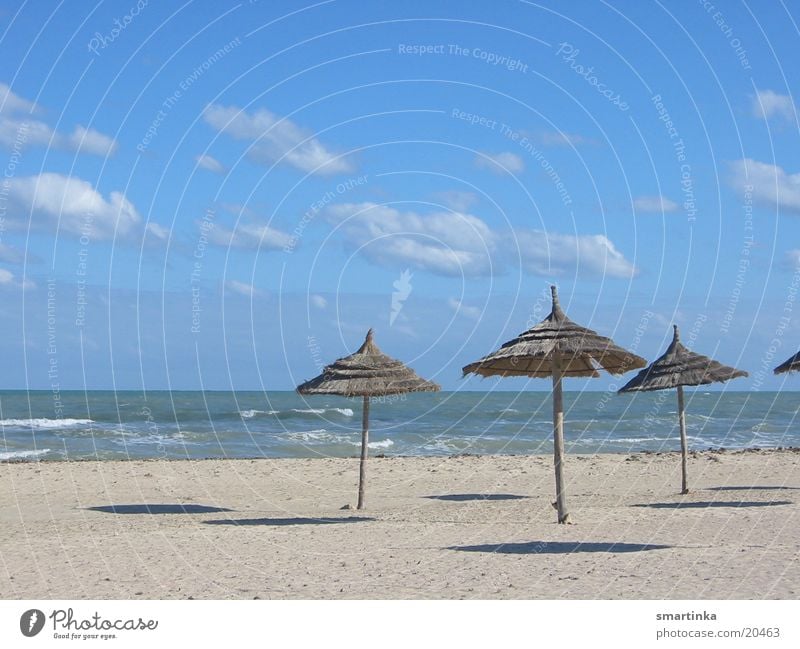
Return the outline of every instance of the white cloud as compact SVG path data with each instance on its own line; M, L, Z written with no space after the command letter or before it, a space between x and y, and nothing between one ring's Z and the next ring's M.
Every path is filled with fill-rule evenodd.
M0 115L15 113L33 113L39 110L35 103L28 101L14 93L7 84L0 82Z
M663 196L639 196L634 199L633 204L634 209L639 212L674 212L678 210L680 206L675 202Z
M227 289L235 293L248 297L253 297L261 294L260 290L249 284L234 280L230 280L225 283Z
M434 199L442 203L446 206L456 211L463 212L467 210L478 201L478 195L472 192L453 190L439 192L434 195Z
M327 306L328 302L323 296L315 294L310 295L310 301L313 306L323 311Z
M639 271L633 266L605 235L579 235L563 234L533 230L519 230L514 233L513 249L516 255L517 245L521 256L523 268L532 274L550 276L576 273L625 278L635 276Z
M754 116L765 119L776 117L782 118L792 122L795 118L795 108L791 97L787 95L782 95L770 90L759 90L752 100L751 108Z
M90 183L81 179L53 173L44 173L38 176L11 178L8 187L9 211L9 224L19 227L25 227L30 219L31 228L57 230L79 236L88 230L90 238L98 240L110 239L115 235L123 237L136 233L141 224L141 218L133 204L122 193L114 191L106 198L96 191Z
M6 117L0 113L0 144L9 149L24 149L25 145L48 146L55 144L53 133L49 126L36 120L29 120Z
M30 113L39 111L34 103L21 98L11 91L7 85L0 83L0 145L11 149L16 148L21 149L27 146L46 146L78 153L85 153L103 156L109 156L116 152L117 144L113 139L95 130L77 125L71 134L67 135L56 132L44 122L30 118Z
M749 159L745 159L731 163L732 176L731 183L734 188L743 198L747 198L749 194L754 201L784 210L789 212L800 213L800 173L790 174L778 166Z
M580 273L618 277L631 277L638 271L604 235L571 235L525 229L497 233L478 217L465 213L436 212L425 215L372 203L333 205L326 212L326 219L339 227L349 245L360 248L360 253L376 265L405 268L410 266L446 276L482 276L501 273L516 257L521 256L523 269L533 274L550 276Z
M0 287L6 287L21 288L24 290L36 289L36 284L32 280L26 279L20 280L22 281L17 280L16 275L9 270L0 268Z
M114 154L117 149L117 144L114 139L103 134L93 129L88 129L82 126L78 125L70 136L60 136L56 138L56 146L57 146L80 153L85 153L102 156L109 156Z
M297 125L287 118L282 118L265 109L259 109L252 113L248 113L236 107L226 107L216 104L207 107L203 115L205 121L214 128L238 140L253 142L248 154L253 161L260 163L271 163L279 161L290 165L304 172L322 175L330 175L353 172L354 167L348 159L328 150L310 131Z
M0 262L16 264L22 263L25 259L25 253L21 250L6 244L0 242Z
M457 314L473 320L478 320L483 312L477 307L464 305L462 301L452 297L449 297L447 303L448 307L452 309Z
M794 271L796 270L800 270L800 249L793 249L786 252L784 256L783 265L786 269Z
M208 239L210 243L219 246L246 249L260 249L264 250L284 248L292 243L291 235L266 225L248 224L238 224L234 230L229 229L222 226L216 225L208 231Z
M455 212L439 212L423 215L412 212L402 212L392 207L367 202L359 204L340 204L329 207L325 217L331 222L339 225L350 244L363 247L362 253L378 265L412 265L440 274L454 276L487 274L491 266L491 251L495 242L495 235L483 221L471 215Z
M169 230L162 226L157 223L151 221L146 225L145 229L146 233L154 237L160 241L166 241L169 236Z
M479 168L484 168L496 173L505 173L503 172L518 173L524 171L525 165L523 159L518 155L511 152L502 152L497 154L483 153L478 155L475 160L475 165Z
M199 167L217 174L224 175L227 170L223 164L208 154L197 155L195 159Z
M229 213L237 216L242 215L253 217L257 216L257 213L245 204L229 202L221 202L217 204L221 209Z

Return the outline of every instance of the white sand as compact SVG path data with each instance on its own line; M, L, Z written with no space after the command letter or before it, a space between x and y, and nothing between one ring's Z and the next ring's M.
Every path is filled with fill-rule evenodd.
M552 459L544 457L371 458L366 512L340 511L342 504L355 502L357 471L356 459L87 462L0 464L0 597L18 599L69 598L798 598L800 591L800 451L701 453L690 460L691 495L679 496L679 457L673 454L570 456L567 463L568 501L575 525L554 524ZM214 507L232 510L191 513L109 513L88 508L146 504ZM522 496L495 500L473 499L469 493ZM428 497L462 494L464 499L442 500ZM345 520L326 524L313 520L319 516ZM453 548L478 545L474 552Z

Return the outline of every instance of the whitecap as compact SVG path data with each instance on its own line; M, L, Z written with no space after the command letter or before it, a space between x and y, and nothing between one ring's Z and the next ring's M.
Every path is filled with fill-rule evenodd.
M328 412L335 412L345 416L349 417L354 415L354 411L349 408L332 408L328 409L322 408L312 408L308 409L293 409L290 411L301 414L309 414L322 415Z
M384 440L376 442L368 442L368 448L374 449L377 448L386 448L390 447L394 445L394 442L388 438Z
M183 432L179 432L169 435L153 434L141 436L140 435L130 436L123 440L111 440L116 444L127 446L141 445L172 446L198 445L198 442L187 441L186 436Z
M330 434L324 429L313 429L315 430L303 431L297 431L288 433L289 439L297 440L308 443L309 442L329 442L336 439L338 436Z
M83 419L61 418L57 419L41 418L34 418L30 419L6 419L0 420L0 427L16 427L46 429L56 429L90 425L95 422L90 419Z
M264 410L250 409L248 410L240 411L239 414L244 419L248 419L253 418L260 414L271 415L276 415L280 413L280 411L274 410Z
M50 452L50 449L39 449L35 450L14 451L4 452L0 452L0 461L4 460L30 458L37 457Z

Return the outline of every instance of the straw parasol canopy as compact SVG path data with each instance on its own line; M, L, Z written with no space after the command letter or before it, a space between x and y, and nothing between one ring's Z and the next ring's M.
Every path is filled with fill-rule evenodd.
M373 330L369 329L363 344L355 353L339 359L324 368L322 374L298 386L295 390L302 395L335 395L347 397L363 397L362 430L362 441L359 484L358 509L363 509L365 504L365 471L368 452L369 402L370 397L386 396L414 392L432 392L441 390L438 384L422 379L400 361L385 355L374 342Z
M616 345L613 341L575 323L566 316L560 306L556 287L551 285L552 301L552 311L545 320L505 344L498 350L463 368L464 375L472 373L482 376L521 376L541 378L552 377L553 387L554 458L556 483L556 505L559 523L569 523L563 476L563 406L562 377L599 377L598 369L603 369L612 374L621 374L646 365L646 360Z
M800 351L782 363L774 369L774 374L778 375L779 374L796 371L800 371Z
M734 378L748 376L747 372L721 364L717 361L689 350L680 341L678 326L674 325L674 334L672 342L664 354L620 389L618 393L641 391L650 391L677 388L682 460L682 494L688 493L687 463L687 446L683 386L695 386L727 381Z

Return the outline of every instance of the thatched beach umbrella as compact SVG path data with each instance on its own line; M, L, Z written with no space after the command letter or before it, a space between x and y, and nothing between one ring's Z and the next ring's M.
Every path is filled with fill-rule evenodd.
M800 371L800 351L782 363L773 370L776 375L789 372Z
M613 341L573 322L565 315L560 306L556 287L552 285L552 311L546 319L514 339L506 343L498 350L463 368L464 374L472 373L484 376L502 376L552 377L553 391L554 457L556 488L556 505L559 523L569 523L563 474L564 451L562 377L599 377L598 366L612 374L620 374L647 365L645 360L615 345Z
M300 385L296 389L301 395L337 395L347 397L363 397L361 458L360 463L358 502L357 509L363 509L365 505L366 462L368 454L368 438L370 397L380 397L412 392L431 392L440 390L440 386L435 383L422 379L400 361L383 354L373 341L373 330L369 329L363 344L356 352L325 367L319 376Z
M680 343L678 327L674 325L674 336L672 342L664 354L620 389L619 393L639 391L650 391L677 388L678 412L682 459L682 494L688 494L687 461L687 445L683 386L695 386L727 381L734 378L748 376L747 372L724 365L710 358L691 351Z

